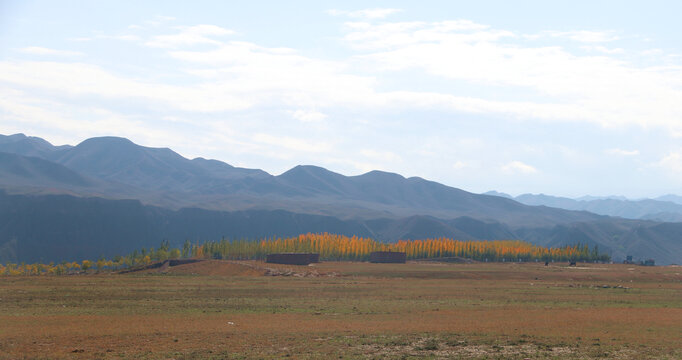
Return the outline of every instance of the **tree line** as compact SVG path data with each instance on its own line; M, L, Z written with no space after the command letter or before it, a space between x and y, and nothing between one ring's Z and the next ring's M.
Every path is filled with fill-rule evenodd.
M418 259L448 257L459 257L482 261L610 261L610 256L599 252L597 246L591 249L587 245L579 244L553 248L538 246L525 241L515 240L497 240L491 241L477 240L463 241L446 238L415 240L402 240L391 243L380 242L370 238L323 233L314 235L309 233L287 238L268 238L257 241L224 239L219 241L208 241L192 247L192 256L200 258L231 259L235 260L258 259L265 259L267 254L284 252L315 253L320 254L320 260L337 261L367 261L371 252L380 251L392 251L405 252L408 259Z
M585 244L568 245L560 247L544 247L518 240L499 240L489 241L477 240L463 241L446 238L415 240L402 240L392 243L380 242L370 238L322 233L317 234L309 233L291 237L272 237L259 240L242 239L238 240L225 239L200 243L185 241L181 248L172 248L167 241L163 241L159 247L136 250L124 256L116 256L110 259L101 258L95 261L68 262L43 264L0 264L0 275L35 275L48 274L55 275L93 271L110 271L146 265L159 261L188 258L207 259L262 260L269 254L276 253L319 253L321 261L367 261L371 252L380 251L392 251L405 252L408 259L421 259L451 257L467 258L479 261L584 261L610 261L610 256L600 252L596 245L591 249Z

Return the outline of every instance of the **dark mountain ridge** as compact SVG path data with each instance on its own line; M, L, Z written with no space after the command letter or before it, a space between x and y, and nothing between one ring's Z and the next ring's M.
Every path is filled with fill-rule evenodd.
M44 158L84 175L108 183L128 185L133 191L110 191L103 188L96 193L105 197L120 198L121 193L132 194L143 203L177 209L190 206L214 210L275 209L326 215L347 219L359 217L404 217L414 215L427 215L443 218L466 216L489 221L499 221L520 226L537 226L559 223L597 220L599 216L586 212L573 212L556 209L531 207L514 201L493 196L475 194L416 177L406 179L398 174L376 171L356 176L345 176L317 166L297 166L277 177L260 170L237 168L216 160L195 159L189 160L166 148L152 148L136 145L127 139L112 137L89 138L74 147L54 147L49 152L41 141L41 148ZM1 143L10 148L11 142L6 137ZM92 187L83 191L84 195L92 194ZM4 183L10 191L15 184Z
M0 135L0 151L28 156L44 157L57 150L70 148L71 146L67 145L61 146L55 146L43 139L38 137L30 137L20 133L21 134L17 134L6 136Z
M230 179L252 177L265 177L269 175L263 171L237 168L221 162L202 159L189 160L167 148L152 148L139 146L124 138L108 137L88 139L74 147L55 151L47 155L47 158L58 163L87 175L106 180L111 180L146 189L168 191L196 191L209 184L214 179Z
M137 248L157 246L164 239L177 246L187 239L194 241L215 240L226 237L236 239L242 238L257 239L273 236L292 236L309 232L323 232L370 237L383 241L441 236L450 236L462 239L481 239L478 229L485 228L485 224L473 219L464 220L472 227L471 233L435 218L420 216L414 216L407 219L343 220L330 216L298 214L282 210L256 210L229 212L190 208L171 210L142 204L136 200L111 200L98 198L63 195L10 195L0 191L0 249L6 249L0 256L0 262L13 261L68 261L127 253ZM494 226L485 233L493 238L506 238L507 232L494 233Z
M523 239L544 246L560 246L578 243L594 245L620 259L631 253L640 258L654 258L662 264L679 262L682 246L678 243L670 244L667 240L671 235L682 233L682 224L672 224L627 220L564 224L554 226L513 230L504 224L463 217L446 220L420 215L397 219L344 220L329 216L294 213L282 210L215 211L196 208L173 210L143 204L136 200L113 200L65 195L10 195L0 191L0 262L72 261L124 254L142 247L156 247L165 239L176 247L186 240L196 242L226 238L238 239L242 238L255 239L274 236L292 236L309 232L327 232L368 237L383 241L445 237L467 240Z
M12 183L23 184L29 186L40 186L85 188L94 186L95 182L66 167L37 157L19 155L10 153L0 152L0 180L4 183Z

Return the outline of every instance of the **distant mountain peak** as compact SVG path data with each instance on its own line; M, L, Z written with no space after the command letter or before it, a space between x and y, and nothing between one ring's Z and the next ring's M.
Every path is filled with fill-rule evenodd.
M385 179L406 180L404 179L406 178L399 174L395 173L378 170L373 170L358 176L359 177L372 178L381 179Z
M317 177L322 176L344 176L334 172L322 167L313 165L298 165L279 175L278 177L282 178L289 179L297 178L301 176L313 176Z
M306 165L300 164L302 165L298 165L291 169L296 169L314 172L323 172L327 173L328 172L333 172L323 167L322 167L314 165Z
M575 200L579 201L583 201L604 200L613 200L626 201L630 200L627 197L619 195L599 196L595 196L587 195L581 197L575 198Z
M44 139L37 137L27 136L21 132L10 136L0 135L0 151L27 156L33 156L44 157L48 154L66 146L56 147Z
M495 196L507 198L512 199L514 198L510 195L506 193L500 192L493 190L481 194L484 195Z
M8 140L10 140L14 141L24 139L28 137L23 133L15 133L17 134L7 135L2 136Z
M98 137L89 138L81 142L76 146L81 146L102 145L114 145L135 146L139 146L127 138L111 136L104 136Z
M671 194L666 194L655 199L655 200L672 202L678 204L682 205L682 196Z
M221 164L222 166L226 166L235 167L231 165L221 161L213 159L207 159L203 157L197 157L192 159L191 160L191 161L208 163L213 164Z

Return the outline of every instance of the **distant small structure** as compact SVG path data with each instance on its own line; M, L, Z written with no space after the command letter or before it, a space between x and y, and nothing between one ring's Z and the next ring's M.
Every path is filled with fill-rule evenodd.
M268 254L266 257L266 262L269 263L285 264L294 265L307 265L319 262L319 254L315 253L276 253L274 254Z
M406 263L406 252L402 252L378 251L380 252L374 252L370 253L369 261L372 263Z
M646 259L648 260L641 261L641 263L640 264L644 266L655 266L655 260L653 259Z
M633 257L632 255L627 255L626 258L627 259L622 262L625 264L634 264Z

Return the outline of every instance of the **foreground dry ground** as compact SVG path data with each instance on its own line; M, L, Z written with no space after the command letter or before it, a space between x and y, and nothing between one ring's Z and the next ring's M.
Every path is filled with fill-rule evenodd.
M682 359L682 268L592 264L569 268L563 264L462 264L416 263L401 264L323 263L310 266L274 266L257 262L208 261L141 273L40 277L0 277L0 359L45 358L107 359L300 358L576 358L645 358Z

